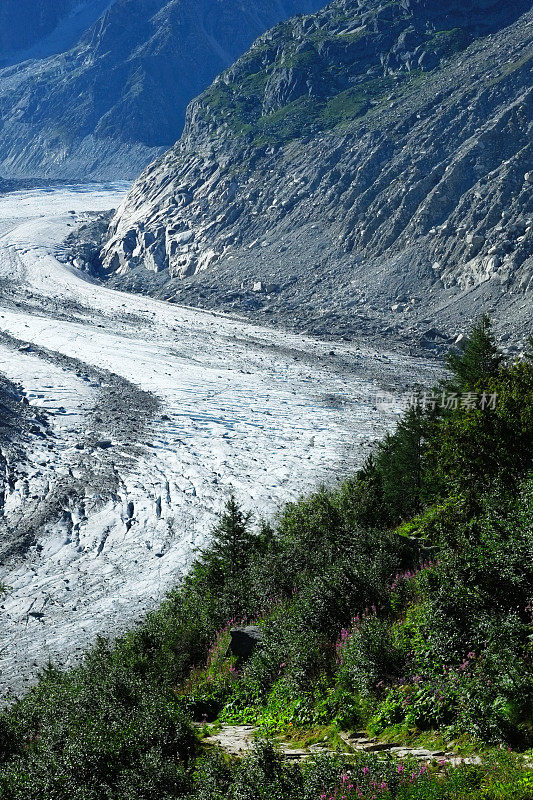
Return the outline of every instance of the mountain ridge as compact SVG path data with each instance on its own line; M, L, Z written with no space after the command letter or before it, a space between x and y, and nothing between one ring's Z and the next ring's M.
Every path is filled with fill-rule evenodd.
M314 15L285 23L261 37L247 53L190 106L183 138L144 172L114 219L103 252L103 267L115 285L150 292L167 299L275 319L319 335L398 334L409 343L421 335L433 347L435 334L427 335L436 324L448 339L457 336L484 306L493 310L504 338L520 339L530 327L529 299L533 284L533 212L531 55L533 51L533 20L529 3L500 4L485 0L468 4L414 2L375 4L340 0ZM448 17L449 31L436 29Z
M155 157L174 143L182 132L186 104L248 48L255 38L278 21L299 12L315 10L322 4L321 0L253 0L246 4L236 0L220 3L215 0L99 0L91 6L90 25L66 51L0 68L0 176L7 178L50 178L70 180L133 179ZM72 2L64 8L72 10Z

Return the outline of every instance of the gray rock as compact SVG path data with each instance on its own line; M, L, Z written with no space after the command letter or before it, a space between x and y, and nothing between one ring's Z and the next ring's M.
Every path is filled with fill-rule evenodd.
M231 629L230 634L231 638L228 650L228 654L236 657L237 661L237 665L242 665L253 653L263 640L263 632L258 626L246 626Z

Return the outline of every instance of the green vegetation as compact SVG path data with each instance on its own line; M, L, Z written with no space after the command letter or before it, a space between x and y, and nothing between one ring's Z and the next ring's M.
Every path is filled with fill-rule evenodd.
M372 108L372 103L382 102L391 91L397 92L401 86L410 85L419 74L414 72L398 81L388 78L372 79L359 83L357 87L335 92L323 98L311 97L305 94L267 113L263 113L262 102L266 85L270 76L277 75L272 67L265 71L248 75L236 86L217 83L203 95L203 106L209 118L213 117L218 124L227 123L235 133L252 135L255 147L282 143L335 128L365 116ZM336 82L343 77L336 70L331 74L326 74L324 80ZM306 67L291 65L291 69L302 69L305 73Z
M515 72L524 68L530 69L531 65L530 63L533 59L533 52L529 51L521 58L515 62L506 62L500 69L499 75L498 75L489 82L489 86L493 86L498 84L508 76Z
M337 4L327 18L319 16L320 24L306 31L304 41L295 23L284 23L258 42L218 81L201 96L201 112L207 125L228 129L230 134L246 136L257 147L282 144L304 137L359 123L371 129L390 107L391 101L400 102L408 95L415 96L429 74L443 62L466 50L475 37L475 29L467 24L463 27L439 30L412 15L400 1L374 7L344 9ZM400 43L404 35L408 38L404 48Z
M200 554L188 578L144 624L112 644L100 640L78 668L65 673L49 667L35 689L0 715L0 798L7 800L211 800L383 798L387 800L463 800L470 798L532 800L533 772L521 754L533 745L533 352L512 363L499 354L486 317L477 324L461 350L449 357L449 376L432 392L423 393L358 474L333 490L325 488L286 506L274 524L254 523L231 497L208 550ZM243 722L256 724L266 737L312 742L326 737L339 751L339 757L317 757L302 765L285 764L271 743L261 740L249 757L235 761L203 746L191 722ZM484 755L479 764L424 766L380 754L346 755L338 732L360 728L396 742L440 742ZM230 627L245 621L262 627L264 642L241 668L227 654Z
M466 31L460 28L453 28L455 29L438 31L426 42L426 50L438 53L440 57L449 57L467 47L469 43L469 37Z

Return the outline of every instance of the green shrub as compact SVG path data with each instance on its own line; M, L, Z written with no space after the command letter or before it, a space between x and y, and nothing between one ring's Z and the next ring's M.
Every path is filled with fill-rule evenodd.
M351 628L343 632L344 639L339 642L338 653L340 664L338 679L341 685L359 695L367 696L375 690L378 683L385 678L390 681L394 677L402 674L405 656L394 639L389 621L376 615L376 608L355 618Z

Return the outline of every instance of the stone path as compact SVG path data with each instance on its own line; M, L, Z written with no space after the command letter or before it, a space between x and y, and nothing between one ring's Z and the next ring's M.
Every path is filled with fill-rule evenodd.
M218 746L230 755L242 755L253 748L254 739L257 729L251 726L223 726L220 732L203 739L204 744Z
M411 757L423 763L427 763L433 761L442 761L455 766L461 763L467 763L472 764L482 762L479 756L464 757L460 756L454 753L442 750L432 750L425 748L417 748L385 742L378 741L376 738L368 738L365 733L357 733L347 734L341 731L340 736L346 745L356 752L364 752L368 753L377 752L391 753L399 758Z
M405 757L414 758L422 763L427 763L433 761L442 761L455 766L461 763L481 763L479 756L464 757L442 750L434 750L397 745L393 743L381 742L374 738L368 738L365 733L360 732L349 734L343 732L339 734L348 748L355 752L373 753L377 752L390 753L400 758ZM203 740L205 744L217 746L230 755L239 756L251 751L258 732L257 728L249 725L235 726L223 726L219 732L208 737ZM284 758L288 760L301 760L317 754L335 753L325 744L314 744L305 749L293 748L286 742L280 742L280 747Z

